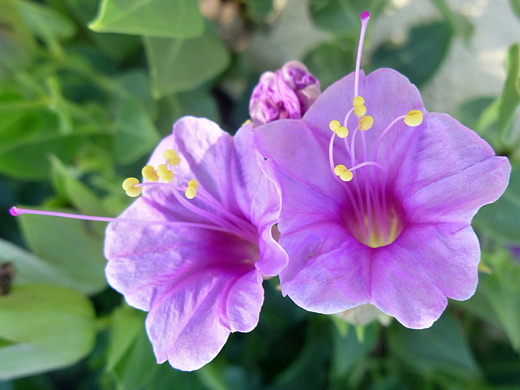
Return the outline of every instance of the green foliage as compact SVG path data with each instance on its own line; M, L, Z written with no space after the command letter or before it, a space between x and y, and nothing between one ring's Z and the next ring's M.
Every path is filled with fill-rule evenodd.
M411 82L419 86L429 80L444 58L449 47L453 34L449 24L447 22L441 21L418 25L411 29L408 40L402 44L396 44L390 41L380 46L373 54L371 65L371 69L386 67L394 68L408 77Z
M520 104L520 44L514 44L509 48L507 60L507 76L503 91L500 99L498 123L498 131L507 141L511 136L514 114Z
M82 358L91 351L94 344L95 332L94 312L91 304L87 298L72 290L56 286L29 285L16 287L8 296L0 297L0 339L4 340L4 345L0 345L0 359L3 363L0 367L0 380L10 379L25 376L63 367L75 362Z
M197 3L190 0L103 0L97 16L89 25L92 30L100 32L114 32L126 34L134 34L149 37L174 38L192 38L200 35L204 30L203 20L198 8Z
M228 52L215 34L208 27L201 37L189 39L177 39L144 37L144 42L149 62L152 85L152 94L156 99L173 93L185 91L195 88L218 74L228 66L230 60Z

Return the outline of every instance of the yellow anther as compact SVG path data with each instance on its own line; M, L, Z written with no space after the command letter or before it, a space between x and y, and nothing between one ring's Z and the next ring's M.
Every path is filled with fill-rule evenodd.
M171 149L167 150L163 153L164 160L165 159L169 165L174 166L178 165L180 163L180 159L175 151Z
M330 120L329 126L330 130L336 133L337 131L341 126L340 122L337 120L332 120L331 122Z
M198 182L195 180L193 179L188 182L188 185L185 191L185 196L189 199L193 199L196 195L198 187Z
M353 173L347 169L345 165L341 164L335 165L334 172L341 180L346 182L351 181L353 177Z
M337 164L334 169L334 173L338 176L339 176L343 173L347 171L347 170L346 166L342 164Z
M348 136L349 132L349 131L345 126L341 126L336 132L339 138L344 138Z
M362 117L359 122L359 129L363 131L368 130L373 126L373 121L374 123L373 117L367 115L367 116Z
M246 121L242 123L241 127L245 126L250 123L251 123L251 119L247 119Z
M347 171L339 175L340 179L345 182L348 182L352 180L353 178L353 174L352 172L347 170Z
M173 179L173 172L170 170L168 168L165 164L162 164L158 166L157 171L158 176L162 179L162 181L166 183L170 183Z
M353 100L353 106L356 107L363 106L365 102L363 98L360 96L356 96Z
M198 189L198 184L197 180L193 179L188 181L188 186L193 187L196 189Z
M147 165L142 168L142 174L143 178L147 180L152 182L156 182L159 178L155 170L152 166L148 165Z
M423 115L421 111L419 110L413 110L409 112L408 112L407 116L404 119L405 124L411 127L415 127L420 125L422 123L423 119Z
M367 111L366 106L362 105L355 107L354 112L354 114L358 117L363 117L366 113Z
M132 197L136 197L140 195L142 191L142 187L135 187L138 183L139 185L139 181L137 178L129 177L123 181L122 186L128 196Z

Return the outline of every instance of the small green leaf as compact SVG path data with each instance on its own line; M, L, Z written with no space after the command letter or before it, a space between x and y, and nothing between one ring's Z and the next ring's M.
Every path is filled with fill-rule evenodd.
M60 134L56 130L51 128L43 129L45 122L39 124L31 123L31 125L42 126L42 128L23 129L24 119L12 127L13 133L12 138L9 136L11 142L0 144L0 173L20 179L31 180L43 180L47 178L50 170L49 156L53 154L60 158L64 163L71 163L74 159L81 148L83 144L92 133L88 131L69 134Z
M31 31L39 38L46 38L51 37L65 39L73 37L76 32L76 27L71 21L54 9L36 3L23 0L16 0L17 7L22 17Z
M445 312L430 329L416 330L409 329L397 324L389 328L388 339L391 350L398 357L424 374L435 372L442 372L462 377L478 377L480 373L479 369L464 337L455 319L449 312Z
M520 0L510 0L510 3L511 7L518 18L520 19Z
M108 349L106 371L113 371L117 365L124 357L135 342L140 333L142 333L144 326L145 313L136 310L126 305L123 305L115 310L112 315L111 334L110 343Z
M504 245L515 246L520 246L520 167L513 166L509 185L502 197L492 204L484 206L477 214L473 221L476 227Z
M139 158L148 153L155 147L160 138L159 134L153 122L148 113L140 102L134 98L128 98L119 102L116 115L116 126L114 130L114 148L116 159L123 164L128 164L135 161Z
M332 342L333 348L331 372L334 377L338 378L347 376L354 365L363 360L370 352L374 347L376 342L380 327L378 323L374 322L364 328L364 340L360 341L356 334L352 325L347 324L349 330L345 336L340 334L336 326L332 328ZM345 324L347 323L340 319Z
M69 201L72 205L83 213L88 215L107 216L108 211L104 208L100 199L95 195L96 194L75 177L57 157L51 156L52 173L53 183L55 188L60 195Z
M0 57L0 80L4 79L12 73L17 72L24 68L28 63L36 48L36 45L31 33L21 17L16 4L13 0L3 0L1 5L0 20Z
M93 30L99 32L110 32L139 35L150 37L169 38L192 38L201 35L204 28L203 19L198 7L198 2L191 0L102 0L97 17L88 26Z
M520 104L520 44L516 43L509 48L507 60L507 75L503 91L500 100L498 123L498 130L505 142L506 142L510 139L513 126L514 113Z
M485 255L486 261L490 266L492 270L492 275L482 275L479 284L479 290L482 290L490 303L500 321L502 326L509 338L513 347L516 351L520 352L520 282L520 264L514 259L508 251L504 250L497 253Z
M106 287L104 268L106 262L103 256L103 240L90 226L88 222L71 219L32 215L21 215L17 217L25 240L32 251L51 266L58 269L70 280L74 281L73 289L88 294L97 293Z
M15 287L8 296L0 296L0 338L9 341L8 345L0 346L0 380L7 380L35 374L57 369L73 364L89 353L94 346L95 336L94 310L89 300L76 292L62 287L37 285Z
M385 43L374 51L371 63L373 69L384 67L394 68L408 77L409 77L411 82L419 86L431 78L445 57L449 47L453 33L448 23L444 22L434 22L427 24L422 24L411 29L408 40L403 44L397 45L391 42Z
M229 53L218 37L208 27L201 37L190 39L173 39L144 37L145 47L149 64L152 84L152 94L156 99L176 92L186 91L194 88L222 72L228 65L230 61Z

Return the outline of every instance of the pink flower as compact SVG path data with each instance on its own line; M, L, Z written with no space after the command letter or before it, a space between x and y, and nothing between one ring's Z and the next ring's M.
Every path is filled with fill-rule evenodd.
M379 69L368 75L359 70L361 47L369 15L362 13L362 31L356 71L335 83L322 93L301 120L286 120L269 123L255 130L255 143L273 169L282 190L282 210L278 227L281 234L279 242L289 255L289 264L280 274L282 292L306 310L328 314L336 313L369 303L411 328L427 328L439 317L447 305L447 298L466 300L474 294L478 279L477 270L480 259L479 241L469 223L480 207L497 199L507 187L511 166L506 158L496 156L490 146L474 132L446 114L427 113L418 90L402 75L392 69Z

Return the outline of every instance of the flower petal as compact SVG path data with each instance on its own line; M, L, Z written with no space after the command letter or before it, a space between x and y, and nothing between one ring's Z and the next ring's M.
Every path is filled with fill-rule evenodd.
M230 332L237 330L242 331L251 331L257 324L260 310L263 300L262 281L255 269L244 274L241 270L232 270L220 267L208 267L187 275L179 284L171 284L168 290L154 302L146 320L146 326L158 363L168 360L174 368L189 371L198 369L213 359L222 348Z
M491 147L473 131L467 128L446 114L427 114L427 128L418 131L402 164L393 186L395 192L401 196L408 220L415 222L439 222L443 221L469 223L476 212L481 206L494 201L504 192L508 183L511 167L507 159L503 157L496 157Z
M280 242L287 251L290 259L289 265L280 275L282 291L284 295L288 295L298 305L307 310L327 314L337 313L368 302L368 261L370 257L370 249L358 242L341 226L333 222L326 221L305 226L288 234L282 234Z

